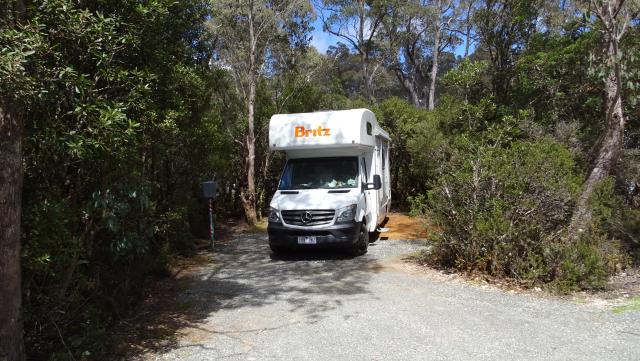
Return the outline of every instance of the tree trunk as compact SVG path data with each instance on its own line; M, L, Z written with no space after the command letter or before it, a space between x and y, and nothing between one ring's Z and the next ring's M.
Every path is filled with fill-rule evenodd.
M600 11L600 17L604 21L605 29L602 33L606 67L609 73L605 81L605 126L604 135L601 140L600 147L594 162L593 167L585 183L582 193L579 198L574 211L569 229L569 239L574 241L578 239L581 233L588 230L591 224L593 215L590 205L590 200L598 184L609 175L617 162L622 150L625 122L621 94L622 88L620 74L619 34L617 33L618 25L613 14L617 13L605 2ZM620 8L622 1L616 1L613 9Z
M464 56L465 60L467 58L469 54L470 42L470 36L471 30L469 26L467 26L465 37L465 49Z
M465 27L466 32L465 33L465 47L464 58L467 58L469 54L471 39L472 22L471 15L473 7L475 1L469 1L467 9L466 17L465 22L466 22Z
M22 147L24 123L22 113L16 104L14 100L0 95L0 361L21 361L25 359L22 318L21 268L20 263L22 196L23 175L22 162ZM23 21L26 15L25 3L21 0L16 0L2 6L4 12L1 16L9 20L6 24L17 24Z
M11 101L3 98L0 102L0 264L0 361L24 360L23 329L21 315L21 279L20 256L21 226L21 202L23 177L22 172L22 150L23 122L19 113Z
M438 71L438 65L439 51L441 32L441 15L439 12L441 8L441 1L439 0L437 3L438 17L435 25L434 44L432 52L432 56L433 58L430 79L428 107L429 110L433 110L435 106L435 94L436 82Z
M357 41L359 49L361 64L362 75L365 97L368 101L373 102L372 88L369 73L369 60L368 58L369 44L365 44L365 34L364 30L366 19L365 0L358 0L359 7L358 10L359 21L358 28Z
M247 183L245 189L243 189L241 197L246 219L251 226L257 224L256 203L255 172L255 146L254 111L256 92L257 71L256 67L257 47L257 41L254 27L253 8L253 3L249 11L249 23L250 59L248 79L249 83L249 89L247 99L247 106L248 126L246 138L246 156L245 160L246 176Z
M410 100L415 107L420 107L422 106L420 102L418 91L415 87L415 80L410 79L409 76L405 75L400 69L396 68L395 71L396 76L403 87L409 96Z

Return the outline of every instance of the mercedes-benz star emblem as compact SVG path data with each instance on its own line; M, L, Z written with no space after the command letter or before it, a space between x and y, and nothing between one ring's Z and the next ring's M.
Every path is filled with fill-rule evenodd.
M311 221L313 216L312 216L311 212L307 211L301 215L301 219L303 223L307 223Z

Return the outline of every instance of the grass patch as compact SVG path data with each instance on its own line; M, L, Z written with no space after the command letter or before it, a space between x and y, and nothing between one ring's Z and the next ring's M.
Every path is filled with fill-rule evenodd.
M404 256L404 260L423 265L428 264L429 250L419 250L410 253Z
M618 314L625 312L640 311L640 296L636 296L629 299L629 300L630 301L623 305L613 307L612 309L613 313Z

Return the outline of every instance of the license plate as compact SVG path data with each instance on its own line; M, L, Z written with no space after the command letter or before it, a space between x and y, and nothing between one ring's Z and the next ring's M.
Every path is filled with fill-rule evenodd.
M299 236L298 239L298 244L316 244L316 237L314 236Z

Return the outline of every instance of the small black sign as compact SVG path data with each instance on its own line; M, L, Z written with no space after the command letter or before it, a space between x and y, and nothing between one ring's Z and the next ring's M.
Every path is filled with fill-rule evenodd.
M204 181L206 182L202 182L202 193L204 198L216 198L216 194L217 184L215 181Z

